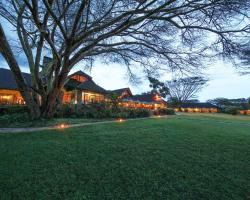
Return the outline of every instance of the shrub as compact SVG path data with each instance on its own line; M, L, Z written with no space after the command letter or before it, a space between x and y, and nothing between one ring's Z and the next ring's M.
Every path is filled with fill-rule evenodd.
M73 113L72 110L71 105L69 104L63 104L57 111L55 115L55 117L63 117L68 118L66 117L71 117Z
M111 118L131 118L129 116L129 112L127 111L122 111L120 112L112 112Z
M9 123L24 122L30 121L28 114L29 113L13 113L11 114L5 114L1 116L0 115L0 120L2 125Z
M235 106L229 106L225 108L224 112L228 114L237 115L238 113L239 108Z
M15 105L17 106L13 105L11 106L5 106L0 108L0 115L12 114L21 113L28 113L28 111L27 106L21 106Z
M66 117L64 118L75 116L75 117L90 118L95 118L99 119L104 118L128 118L145 117L149 117L151 114L149 110L143 109L134 109L124 108L116 107L118 108L111 107L105 104L92 104L88 105L62 105L62 107L58 111L56 115L56 117Z
M110 116L112 118L132 118L149 117L151 115L150 111L145 109L138 109L122 108L118 108L116 109L111 109ZM108 109L107 110L108 112Z
M136 117L148 117L152 114L151 113L149 110L145 109L134 109L136 110L130 109L131 110L130 113L129 117L131 118Z
M161 108L154 112L155 115L174 115L175 113L174 109L172 108Z
M175 110L172 108L168 108L166 109L167 111L167 115L174 115L175 114Z

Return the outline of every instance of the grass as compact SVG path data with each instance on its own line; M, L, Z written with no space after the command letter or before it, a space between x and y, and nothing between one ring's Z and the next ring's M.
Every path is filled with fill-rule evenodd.
M250 119L250 116L248 115L234 115L219 113L186 113L184 112L179 114L181 114L181 116L186 116L194 118L195 118L199 117L198 118L202 117L202 119L207 118L217 120L227 120L232 121L233 119L233 122L238 121L248 121L249 123Z
M102 199L150 199L238 199L250 199L250 121L236 117L229 119L223 116L208 116L183 115L165 119L161 118L137 121L129 121L121 123L106 124L56 131L51 131L31 133L5 134L0 134L0 199L16 199L20 200L39 199Z

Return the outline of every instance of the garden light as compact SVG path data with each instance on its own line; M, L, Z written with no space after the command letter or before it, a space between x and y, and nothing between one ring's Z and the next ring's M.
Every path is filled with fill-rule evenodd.
M63 123L62 123L57 126L59 129L63 129L68 127L68 125Z
M120 122L124 122L125 120L121 118L120 118L116 121Z

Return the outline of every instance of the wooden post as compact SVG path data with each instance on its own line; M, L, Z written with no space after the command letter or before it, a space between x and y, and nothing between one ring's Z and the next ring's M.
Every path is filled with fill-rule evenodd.
M77 104L80 105L82 104L82 91L81 90L77 90L76 94L77 93L76 97L77 99Z

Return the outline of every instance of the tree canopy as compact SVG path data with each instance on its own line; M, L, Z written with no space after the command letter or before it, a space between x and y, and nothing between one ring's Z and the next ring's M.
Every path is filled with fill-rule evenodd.
M165 83L166 85L169 89L170 98L169 99L170 104L172 104L176 106L180 106L181 104L186 102L191 99L195 98L198 92L205 86L208 81L209 80L205 78L200 76L198 77L189 77L174 79Z
M238 38L249 32L248 17L250 7L249 0L236 1L232 0L130 0L117 1L113 0L4 0L0 4L0 17L11 24L18 37L17 45L24 53L27 59L32 78L32 87L28 86L23 78L12 46L1 20L0 29L0 51L12 70L19 88L33 116L52 116L56 106L56 99L61 91L71 69L82 60L85 65L92 65L96 57L101 56L103 61L124 63L131 78L135 75L130 67L135 63L141 64L147 73L153 73L157 70L163 68L174 71L178 70L182 72L194 72L200 69L202 59L213 56L215 51L220 54L230 56L238 47ZM53 59L43 67L43 73L41 73L42 57L49 54Z
M150 88L152 88L151 92L149 93L156 94L157 94L164 98L168 97L166 96L169 95L169 90L168 86L167 88L165 84L157 79L152 77L148 77L148 79L150 83Z
M248 99L244 98L233 99L223 98L214 98L216 99L212 99L208 100L208 102L221 108L224 109L227 107L234 106L232 107L237 107L241 109L246 110L250 108L249 97Z

